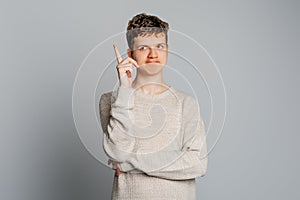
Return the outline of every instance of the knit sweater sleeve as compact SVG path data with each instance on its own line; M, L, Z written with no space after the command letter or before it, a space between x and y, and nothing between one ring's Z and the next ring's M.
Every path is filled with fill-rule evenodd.
M180 149L180 154L176 160L165 167L161 169L147 173L148 175L155 176L168 179L178 180L189 179L197 177L204 176L207 170L208 159L207 154L207 149L205 129L204 123L201 117L198 105L196 100L190 96L183 102L183 143L181 151Z
M130 118L130 113L134 107L133 103L130 98L134 90L131 88L119 87L117 91L112 94L110 99L104 96L106 95L102 95L100 101L100 115L102 128L104 132L103 145L104 150L108 157L115 161L124 163L124 164L128 170L133 168L130 164L126 162L132 151L134 147L135 138L130 136L131 129L132 125Z

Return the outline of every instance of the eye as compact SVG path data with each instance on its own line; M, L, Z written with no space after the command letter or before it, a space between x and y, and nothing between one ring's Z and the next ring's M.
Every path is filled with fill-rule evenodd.
M163 44L158 44L157 47L159 49L164 49L165 47L165 45Z
M139 50L144 51L148 49L148 47L146 46L141 46L139 49Z

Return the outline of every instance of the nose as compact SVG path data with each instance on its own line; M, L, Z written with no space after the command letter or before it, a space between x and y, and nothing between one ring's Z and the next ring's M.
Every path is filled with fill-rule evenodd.
M148 56L150 58L157 58L157 52L155 48L150 48L150 50Z

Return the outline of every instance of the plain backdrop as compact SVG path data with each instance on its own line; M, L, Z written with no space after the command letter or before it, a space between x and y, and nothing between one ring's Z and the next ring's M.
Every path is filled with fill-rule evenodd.
M110 36L125 30L128 20L138 13L143 12L156 15L169 22L174 29L186 33L204 46L218 66L226 88L227 100L227 115L222 135L214 149L209 156L209 164L207 173L204 177L197 179L197 199L206 200L228 199L233 200L267 199L278 200L284 199L295 200L300 199L299 186L299 110L299 74L300 38L299 15L300 1L285 0L277 1L214 0L210 1L101 1L39 1L35 0L21 1L9 1L1 0L0 5L0 77L1 97L0 112L1 122L0 159L0 199L7 200L89 200L110 199L113 171L102 164L90 154L80 140L75 127L72 112L72 92L76 74L83 60L94 46ZM114 55L110 48L107 55Z

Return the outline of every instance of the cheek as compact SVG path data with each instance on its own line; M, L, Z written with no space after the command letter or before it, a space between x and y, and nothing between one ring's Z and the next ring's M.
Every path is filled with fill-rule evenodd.
M145 61L147 57L147 56L140 53L138 54L133 54L133 59L137 61L138 64L140 64L144 62L145 62Z
M162 59L160 60L166 61L168 57L168 53L166 52L162 52L160 58Z

